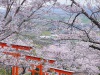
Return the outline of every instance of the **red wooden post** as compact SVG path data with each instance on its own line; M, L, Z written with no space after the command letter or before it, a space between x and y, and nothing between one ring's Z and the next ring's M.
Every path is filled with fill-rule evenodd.
M12 68L12 75L14 75L14 65Z
M20 53L10 52L3 52L4 54L11 55L14 57L18 58L19 57L21 56ZM14 66L12 68L12 75L18 75L19 73L18 72L18 68L19 70L18 66ZM18 62L16 62L16 65L17 65ZM17 59L17 60L18 60L19 59Z
M35 75L35 71L36 72L33 68L32 70L28 70L33 74L31 75Z
M37 68L39 68L39 75L43 75L42 68L43 70L43 68L42 64L38 65Z
M39 68L39 71L33 70L35 69L29 70L32 74L33 75L36 73L40 74L38 75L43 75L42 68L43 68L42 64L38 65L37 68Z
M43 68L41 63L39 66L40 75L42 75L42 68Z
M18 66L13 66L12 69L12 75L18 75L18 68L19 70Z

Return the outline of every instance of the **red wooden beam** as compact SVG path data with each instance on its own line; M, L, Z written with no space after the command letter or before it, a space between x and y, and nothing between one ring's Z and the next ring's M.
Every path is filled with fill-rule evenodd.
M17 50L25 50L29 51L33 48L29 46L24 46L11 44L11 47L16 49ZM6 47L10 47L6 44L8 43L4 43L0 42L0 46L3 48Z
M29 56L25 56L26 60L34 60L39 61L44 60L42 61L47 62L47 59L42 59L38 57ZM48 60L49 63L53 64L55 61L56 60Z
M49 60L48 62L52 64L56 61L54 60Z
M54 68L50 68L51 71L55 71L55 72L59 73L59 75L63 74L72 75L74 73L71 71L62 70Z
M15 57L20 57L21 56L20 53L16 53L8 52L3 52L4 54L11 55Z
M26 60L34 60L41 61L41 58L30 56L25 56Z
M33 48L28 46L27 46L15 45L13 44L11 45L13 49L14 48L17 50L21 49L19 50L25 50L29 51Z
M0 45L2 48L7 47L9 46L5 43L0 42Z

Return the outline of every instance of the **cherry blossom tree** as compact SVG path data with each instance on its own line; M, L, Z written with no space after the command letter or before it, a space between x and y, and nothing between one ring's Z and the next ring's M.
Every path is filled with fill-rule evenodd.
M47 20L43 18L42 17L43 14L47 14L47 11L43 8L46 7L48 4L46 3L52 3L52 0L0 0L0 41L7 42L9 44L13 43L17 44L28 45L33 46L33 42L34 37L33 35L31 36L26 34L27 30L29 30L33 28L34 30L34 27L38 25L38 22L36 21L44 21L44 24L46 24L48 20ZM1 55L0 62L6 65L14 65L17 63L12 61L17 59L8 56L1 53ZM36 29L32 32L36 32L35 35L35 36L41 32L41 30L39 30L38 28ZM21 65L21 63L26 65L27 64L29 63L27 62L25 62L25 60L21 60L20 63ZM1 48L0 47L1 52L5 50L6 50L6 49L1 50L3 49ZM37 43L38 45L38 43L36 39L34 41L36 41ZM12 51L9 49L7 49L9 52L9 50ZM24 41L22 39L24 38L24 39L25 39ZM23 43L21 42L23 41L25 43ZM54 0L53 5L55 2ZM29 38L27 39L26 40L25 38ZM20 38L22 38L21 41ZM22 62L24 61L24 63Z
M66 0L66 3L64 4L57 3L56 6L57 8L61 8L64 12L66 12L67 17L67 21L66 19L62 20L58 20L59 22L68 26L68 28L75 29L74 31L77 30L80 32L83 32L84 39L83 37L79 35L81 39L80 41L89 42L94 44L90 45L89 46L89 47L99 50L100 50L99 46L97 45L100 45L100 42L99 37L100 37L98 33L99 33L100 26L99 21L100 12L99 14L100 10L99 12L99 1L97 0L87 0L89 1L83 0L84 1L76 0ZM85 20L86 18L86 22L88 19L88 23L83 22L82 19L83 15Z
M98 0L94 0L96 4L92 5L93 2L89 3L91 0L85 1L87 0L84 0L84 4L83 4L77 0L69 0L70 2L70 4L65 3L65 4L58 3L57 0L0 0L0 10L3 10L1 11L0 12L0 41L8 42L9 43L24 44L31 45L32 47L38 44L46 45L43 49L39 49L33 50L33 55L31 51L30 55L39 56L37 57L54 59L57 61L53 66L60 69L66 69L76 71L87 72L92 75L100 72L99 68L98 68L100 64L100 47L99 49L100 42L100 38L99 40L100 34L99 35L100 29L99 19L100 13L99 12L100 8L99 5L100 1ZM47 46L48 43L43 41L36 41L41 39L39 37L43 30L48 29L48 26L47 28L45 27L49 24L51 24L56 27L55 28L52 32L56 34L57 35L56 38L51 38L50 40L50 44L51 44L51 40L55 42L52 43L54 45L52 45ZM54 11L56 8L61 9L65 12L66 16L64 15L63 17L60 15L56 13L51 11L53 7ZM7 66L8 64L9 60L5 60L8 58L5 56L3 56L1 61L3 61ZM87 19L85 20L89 20L89 23L83 23L81 16L82 17ZM24 60L19 60L20 62L26 65L29 65L27 64L29 63ZM12 63L12 61L15 65L15 62L13 62L14 58L9 57L11 62L9 63ZM47 14L49 15L49 19L45 18L44 15L45 15ZM35 27L39 25L39 22L42 26L41 27L37 27L35 30ZM68 34L62 34L61 31L64 31ZM56 17L50 18L53 16L57 16L57 17L56 21L54 18ZM49 66L46 65L48 69L48 67L53 67L49 65ZM23 39L25 40L20 40L20 38ZM43 27L43 25L45 25L44 29ZM23 41L24 43L20 42ZM48 7L50 8L45 8ZM30 35L28 34L31 33ZM29 62L32 63L34 62ZM67 16L67 20L66 18ZM35 45L34 43L35 41Z
M72 70L87 72L91 75L95 75L95 73L99 73L99 64L100 58L98 58L100 55L99 56L100 51L97 50L100 50L99 45L100 47L100 38L99 40L100 35L98 34L100 31L99 17L100 13L99 8L99 2L95 0L93 1L95 2L87 1L82 1L84 2L82 5L81 1L75 0L67 0L65 1L70 1L70 4L66 4L68 3L63 4L57 3L56 6L53 7L56 9L61 9L66 13L67 17L67 19L64 18L66 18L65 14L64 17L59 20L53 20L57 26L58 27L56 31L57 37L57 38L53 40L58 40L61 45L59 45L60 48L52 46L48 47L48 49L46 48L43 52L43 53L47 54L48 57L54 58L59 61L57 66L55 67L62 68L64 67L61 65L67 64L66 65L70 65L71 70L74 69ZM68 47L63 50L62 41L70 45L68 45L66 46ZM63 30L67 32L66 34L61 34L57 31L61 31L59 30ZM87 19L85 21L89 20L88 21L88 22L89 23L81 21L82 17ZM77 44L73 43L73 41L76 41ZM63 61L64 61L63 64L59 63ZM68 41L66 42L66 40L70 40L70 43ZM66 51L68 51L68 54L67 53ZM64 57L64 52L65 54L65 56ZM69 58L69 62L68 59L68 57ZM65 67L69 68L67 66ZM83 62L80 61L82 60ZM94 67L95 69L92 68ZM68 56L66 55L70 55ZM62 59L61 57L62 55ZM63 26L64 25L66 26ZM48 51L49 50L51 51ZM95 54L92 54L93 53ZM66 60L66 63L65 62ZM67 62L68 61L68 64Z
M43 57L46 57L52 59L56 59L56 62L53 67L61 69L70 70L76 72L83 72L94 75L99 73L99 71L100 71L98 67L99 65L100 60L99 56L100 52L99 51L95 51L94 49L88 47L88 44L85 42L78 42L74 43L74 46L71 45L73 44L69 41L68 40L66 44L61 44L61 45L60 47L55 45L52 45L47 48L48 47L43 48L42 52L41 53L43 54L39 54ZM38 50L37 53L38 55Z
M44 8L46 5L47 7L47 2L49 3L53 0L15 0L17 1L13 0L0 0L0 13L1 11L0 16L0 35L1 33L0 37L0 41L7 39L8 37L14 35L19 36L17 35L23 36L25 35L21 34L27 30L29 30L30 27L31 29L34 28L35 24L36 25L38 24L33 21L38 20L42 20L46 21L47 20L41 19L41 15L45 14L47 13ZM37 31L39 31L38 29Z

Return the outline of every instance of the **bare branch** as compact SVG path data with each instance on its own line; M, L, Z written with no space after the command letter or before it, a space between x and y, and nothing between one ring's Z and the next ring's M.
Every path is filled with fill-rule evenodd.
M9 3L7 4L6 13L4 17L5 19L7 17L11 9L11 5L12 6L14 2L13 1L10 5Z
M79 12L74 18L72 23L71 24L73 25L76 19L80 14Z
M96 46L92 45L88 46L90 47L98 50L100 50L100 48Z
M72 27L84 32L86 35L86 36L88 39L83 40L85 39L79 40L81 41L93 43L98 44L100 44L100 42L94 41L89 35L89 33L84 30L73 25ZM61 22L69 26L72 24L70 24L62 21L58 21Z
M7 39L8 37L17 32L9 32L9 33L5 35L4 33L2 36L1 38L0 36L0 41Z
M21 6L19 6L16 10L14 15L16 15L19 11ZM21 4L22 6L26 0L23 0Z

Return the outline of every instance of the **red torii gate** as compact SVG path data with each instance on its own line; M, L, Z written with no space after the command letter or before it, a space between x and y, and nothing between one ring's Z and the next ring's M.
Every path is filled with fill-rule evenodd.
M52 60L42 59L38 57L29 56L25 56L26 60L34 60L39 61L39 62L43 60L43 62L47 62L51 64L52 64L56 61L54 60ZM36 73L40 74L38 75L43 75L44 74L48 75L48 73L42 72L43 66L41 62L40 64L35 67L40 69L39 70L39 71L34 70L34 68L30 69L32 70L29 69L30 72L32 72L32 75L34 75ZM34 67L34 64L31 64L31 66Z
M11 44L10 46L6 43L4 43L0 42L0 45L3 49L5 47L9 47L13 48L17 50L23 50L28 51L32 50L32 47L28 46L24 46ZM56 60L52 60L42 59L38 57L35 57L26 55L26 57L25 55L26 60L34 60L39 61L43 60L43 62L50 62L48 63L53 64L55 61ZM43 75L44 74L48 75L48 73L46 72L42 72L43 66L44 65L40 64L35 67L39 68L39 71L34 70L34 69L28 71L32 72L32 75L34 75L34 73L39 73L39 75ZM56 68L50 68L50 70L58 73L58 75L64 74L71 75L74 73L70 71L61 70ZM10 55L18 59L20 56L21 58L21 54L20 53L12 52L2 52L5 54ZM16 66L13 66L12 69L12 75L18 75L18 72L19 68L16 64ZM32 63L31 67L33 65Z
M24 46L12 44L10 46L6 43L4 43L0 42L0 46L3 48L6 47L10 47L15 49L16 50L24 50L29 51L33 48L32 47L26 46ZM4 51L3 53L7 55L10 55L18 59L20 56L21 58L21 54L16 52L8 52ZM17 63L16 61L16 66L13 66L12 69L12 75L18 75L19 66L18 68Z

